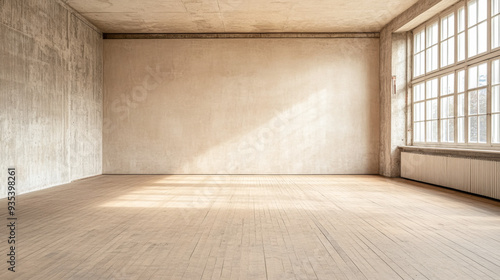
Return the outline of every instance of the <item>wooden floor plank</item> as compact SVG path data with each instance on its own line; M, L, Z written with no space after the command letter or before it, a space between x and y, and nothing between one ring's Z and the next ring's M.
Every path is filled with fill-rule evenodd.
M0 279L314 279L497 279L500 274L500 202L402 179L389 179L378 176L268 175L103 175L44 190L18 196L17 273L7 272L6 260L1 262ZM7 211L0 211L0 219L7 220ZM0 209L6 209L7 201L2 199ZM6 242L1 250L7 251Z

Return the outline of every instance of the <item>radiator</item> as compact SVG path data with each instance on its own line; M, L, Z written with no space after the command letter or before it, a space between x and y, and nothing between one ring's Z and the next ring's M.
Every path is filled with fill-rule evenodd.
M500 199L500 162L457 157L453 157L429 155L415 153L401 152L401 177L442 186L485 196L493 198Z

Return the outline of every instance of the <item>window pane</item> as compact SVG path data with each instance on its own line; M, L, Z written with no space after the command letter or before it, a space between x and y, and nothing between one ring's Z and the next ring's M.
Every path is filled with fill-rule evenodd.
M450 65L454 63L455 57L455 53L454 55L455 49L455 38L453 37L448 40L448 61L447 65Z
M440 94L441 96L446 95L447 95L448 91L448 76L444 76L440 78L442 79L441 80L440 85L441 85Z
M493 87L492 88L492 113L500 113L500 86L495 86Z
M423 51L425 50L425 29L423 29L420 33L420 50Z
M423 30L415 34L414 41L414 52L417 53L423 51L425 47L425 43L424 38L425 34L425 30Z
M465 108L465 106L464 99L465 101L464 94L459 94L458 97L458 105L457 103L458 111L458 116L464 116Z
M478 27L478 54L485 52L486 52L487 48L487 22L482 22Z
M496 60L492 62L492 85L495 85L500 84L500 60Z
M468 25L469 27L475 25L477 22L477 1L469 1L468 6Z
M424 122L418 122L414 124L414 141L417 142L423 142L426 140L424 139L425 129Z
M486 114L487 106L487 96L486 89L481 89L483 90L479 90L478 95L478 114Z
M450 35L448 35L448 17L446 17L441 20L441 40L444 40L448 38L448 36L452 36Z
M448 16L448 37L454 36L455 34L455 18L454 13L453 13Z
M500 46L500 16L494 16L496 17L492 18L491 24L492 32L492 39L491 37L492 43L492 48L496 48Z
M464 118L458 118L457 121L457 125L458 139L458 143L464 143L465 141L465 131L464 127L465 125Z
M414 106L414 121L423 121L424 119L425 107L425 103L421 102L423 103L416 103Z
M416 77L424 74L425 72L424 66L425 64L425 52L421 52L423 53L416 54L414 57L414 77Z
M477 26L475 26L469 29L469 31L468 36L469 34L468 41L468 57L471 57L477 55Z
M485 63L480 65L479 64L478 71L478 87L485 86L487 85L487 64Z
M457 52L458 58L457 56L457 61L461 61L465 59L465 32L462 33L458 35L458 40L457 44L458 44L457 48L458 48Z
M428 99L437 97L438 89L438 82L437 78L435 79L433 79L426 82L426 98Z
M441 45L441 67L444 67L450 65L454 63L454 56L455 46L454 37L442 42Z
M425 61L425 52L422 52L420 55L420 64L421 66L420 73L423 74L425 73L425 67L424 69Z
M469 108L469 115L477 115L478 113L478 96L477 91L473 91L469 92L469 98L468 102Z
M452 118L454 117L454 96L450 96L449 98L448 96L448 110L447 117Z
M464 92L465 90L465 70L462 70L458 72L458 79L457 84L458 88L458 92Z
M426 141L429 142L437 142L437 137L438 133L437 128L437 120L433 121L430 121L426 122Z
M458 15L457 19L458 23L458 32L461 32L465 30L465 9L466 8L462 7L458 9Z
M492 11L491 15L493 16L499 13L500 13L500 7L499 9L500 4L500 0L492 0L492 8L491 6Z
M454 13L453 13L449 15L441 19L441 40L445 40L450 37L454 36Z
M437 44L436 46L432 47L432 56L433 54L432 63L432 70L438 69L439 60L438 56L438 52L439 50Z
M448 105L447 98L442 98L441 101L441 118L447 118L448 116Z
M426 116L426 120L432 120L437 119L437 114L438 110L437 105L437 99L433 99L435 100L430 100L426 102L426 108L427 112Z
M447 119L441 121L441 141L444 142L454 142L454 126L453 119Z
M441 66L443 67L449 65L448 60L448 41L445 41L441 43Z
M478 132L479 138L479 142L482 143L486 143L487 141L487 126L486 117L484 114L483 116L479 116L478 118L479 124L478 122L479 128L478 126L479 131Z
M428 26L426 31L427 35L426 47L428 48L438 43L438 23L436 22Z
M468 72L469 77L468 82L468 89L477 88L477 66L474 66L469 68L469 74Z
M414 97L414 101L419 101L424 100L425 96L425 84L423 83L422 83L415 85L413 88Z
M479 22L483 21L487 19L487 0L479 0L478 3L478 22Z
M455 134L454 127L454 119L449 119L448 122L448 138L449 142L454 142L454 132Z
M437 69L438 67L438 47L437 45L427 49L426 54L426 55L427 61L426 59L427 72L429 72Z
M469 142L476 143L478 142L478 121L476 116L472 116L474 117L469 117Z
M441 89L440 94L441 96L450 94L454 93L454 74L449 74L449 75L441 77Z
M447 126L448 120L442 120L441 123L441 142L448 142L448 128Z
M414 53L417 53L421 51L419 48L420 42L420 33L416 33L414 36L414 44L413 49L414 47Z
M493 115L492 116L492 143L500 143L500 114L495 114Z
M441 118L453 118L454 116L454 97L452 96L448 97L446 97L441 100Z
M416 54L414 57L414 76L416 77L421 75L424 74L422 70L423 65L422 67L420 56L423 54L419 53L421 54Z

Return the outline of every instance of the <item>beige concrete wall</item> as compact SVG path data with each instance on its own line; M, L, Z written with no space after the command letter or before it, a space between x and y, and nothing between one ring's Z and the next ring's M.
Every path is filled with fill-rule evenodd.
M191 39L169 40L104 40L104 96L103 173L232 174L378 174L379 140L379 39Z
M87 23L83 21L68 7L55 0L19 1L0 1L0 144L0 181L6 182L7 167L17 168L18 193L23 193L69 182L73 180L102 173L102 35ZM6 197L6 183L0 185L0 197Z

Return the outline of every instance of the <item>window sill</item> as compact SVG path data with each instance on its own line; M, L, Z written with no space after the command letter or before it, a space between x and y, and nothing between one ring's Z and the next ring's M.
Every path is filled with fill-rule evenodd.
M431 147L415 146L399 146L400 151L405 152L416 153L430 155L446 156L457 157L478 159L489 160L500 161L500 150L486 150L474 149L452 148Z

